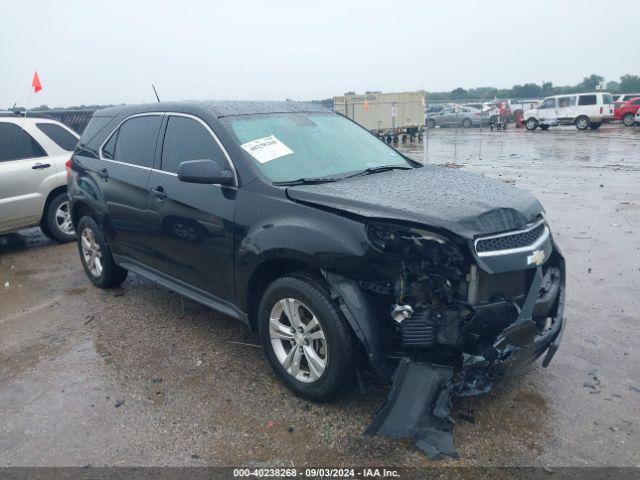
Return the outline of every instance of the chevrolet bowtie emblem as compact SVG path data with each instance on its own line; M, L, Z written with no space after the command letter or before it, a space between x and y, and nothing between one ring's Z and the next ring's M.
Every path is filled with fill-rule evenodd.
M542 250L535 250L531 255L527 256L527 265L531 265L534 264L538 266L542 265L544 262L546 258L545 252Z

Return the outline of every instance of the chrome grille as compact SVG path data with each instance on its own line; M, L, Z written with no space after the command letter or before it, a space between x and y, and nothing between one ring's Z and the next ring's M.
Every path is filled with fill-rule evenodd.
M527 229L514 232L508 232L504 234L496 235L490 237L480 238L475 241L475 246L477 254L500 251L524 248L532 246L546 234L547 228L543 221Z

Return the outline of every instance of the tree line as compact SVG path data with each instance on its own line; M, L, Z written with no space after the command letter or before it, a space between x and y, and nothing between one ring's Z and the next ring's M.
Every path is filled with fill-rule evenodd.
M640 92L640 75L623 74L618 81L609 81L605 83L605 79L602 75L591 74L575 85L557 86L550 81L544 81L540 84L532 83L519 84L507 89L500 89L493 87L482 87L467 89L459 87L448 92L427 92L428 98L432 100L446 100L479 99L488 100L496 98L536 98L559 94L563 94L587 92L596 90L598 86L604 84L605 90L611 93L633 93Z

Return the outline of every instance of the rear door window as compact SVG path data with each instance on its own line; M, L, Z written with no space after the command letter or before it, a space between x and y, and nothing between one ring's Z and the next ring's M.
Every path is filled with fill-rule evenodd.
M597 95L580 95L578 98L578 105L582 106L595 105L597 104Z
M63 150L70 151L74 150L78 141L76 137L66 129L59 125L51 123L37 123L36 126L40 130Z
M170 116L168 122L164 139L162 154L162 170L171 173L177 173L179 164L185 161L194 160L214 160L223 165L227 164L224 154L211 134L201 123L191 118L179 116Z
M109 143L113 140L115 144L113 147L113 160L138 166L150 168L153 166L157 139L162 119L162 115L147 115L145 116L135 117L125 121L116 132L117 138L108 140L104 147L110 147ZM108 158L105 152L105 148L103 148L103 155Z
M38 144L36 140L19 126L13 123L4 122L0 122L0 161L7 161L31 158L44 157L47 155L43 148Z

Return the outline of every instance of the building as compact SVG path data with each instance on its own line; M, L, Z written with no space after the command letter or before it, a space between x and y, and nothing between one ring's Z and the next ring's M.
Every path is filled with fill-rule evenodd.
M391 93L370 92L360 95L351 93L334 97L334 110L355 121L368 130L375 130L399 127L416 126L424 125L424 91L411 92Z

